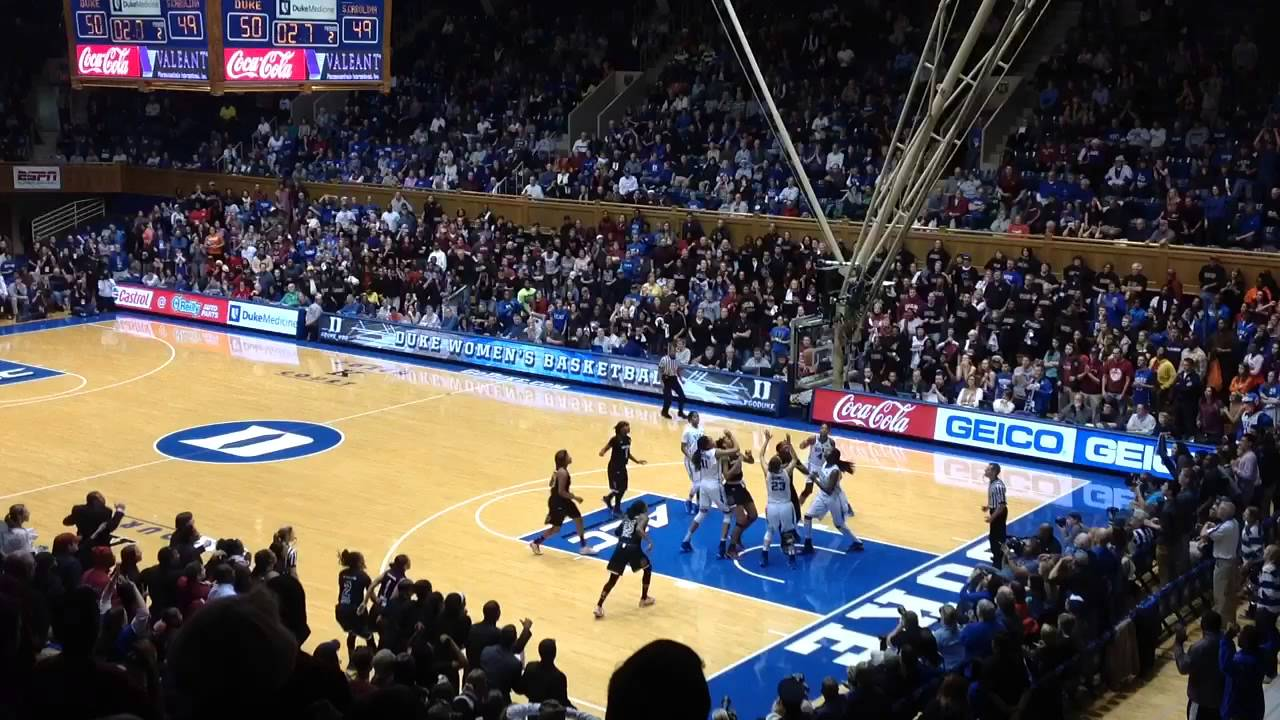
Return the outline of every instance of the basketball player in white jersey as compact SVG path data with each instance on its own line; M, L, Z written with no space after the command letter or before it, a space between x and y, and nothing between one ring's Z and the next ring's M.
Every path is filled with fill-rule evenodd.
M795 454L791 453L785 461L781 455L776 455L760 466L764 475L767 497L766 516L766 527L762 543L762 555L760 564L763 568L769 564L769 551L773 534L777 533L789 567L795 567L796 515L793 496L794 491L791 479L791 473L797 465ZM759 452L761 458L766 457L771 436L767 429L764 435L764 441Z
M713 507L720 510L723 514L721 534L721 557L723 557L724 542L727 537L734 509L726 497L723 486L720 459L738 456L739 451L730 431L726 430L725 437L727 441L725 449L717 449L710 437L704 435L698 439L697 451L693 454L691 462L698 475L696 490L698 509L684 537L681 547L682 552L692 552L691 538Z
M847 520L853 513L842 488L841 481L843 475L852 475L855 469L853 463L842 460L839 449L833 446L827 453L825 465L817 475L809 475L817 487L815 498L809 509L805 514L805 535L804 552L809 553L813 552L812 536L812 524L814 519L821 519L830 513L834 525L841 533L852 541L848 551L857 552L863 551L863 543L847 526Z
M686 512L691 515L695 513L697 506L695 502L698 483L698 475L693 466L692 459L697 450L699 441L705 434L700 425L700 416L698 412L694 411L688 414L688 424L682 434L681 445L681 451L690 481L691 486L686 503Z
M830 426L823 422L820 426L818 435L810 436L802 440L799 446L800 449L809 449L806 465L807 474L810 479L806 485L801 498L802 503L812 491L812 482L826 464L826 458L829 451L835 446L834 441L830 434Z

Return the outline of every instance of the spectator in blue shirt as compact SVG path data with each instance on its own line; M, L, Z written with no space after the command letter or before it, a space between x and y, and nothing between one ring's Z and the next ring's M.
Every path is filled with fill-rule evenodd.
M774 326L770 331L771 349L771 353L775 360L784 356L789 356L791 341L791 330L785 317L778 315L774 321Z
M958 614L955 607L951 605L944 605L940 610L940 622L932 628L938 651L942 658L942 670L949 673L958 670L963 664L965 660L965 647L962 641L962 632L958 622Z
M964 651L964 658L965 662L984 659L993 653L993 642L1000 627L996 620L996 606L992 601L983 599L977 605L977 612L978 620L965 625L960 634L960 638Z

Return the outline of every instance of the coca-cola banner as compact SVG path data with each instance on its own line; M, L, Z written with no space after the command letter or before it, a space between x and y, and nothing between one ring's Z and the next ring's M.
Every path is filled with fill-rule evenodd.
M104 78L142 78L142 64L139 47L119 45L76 45L75 74L80 76Z
M312 75L308 69L308 51L301 49L239 48L235 49L224 49L224 68L226 82L265 83L296 82L307 81ZM317 67L315 75L319 75Z
M920 402L862 393L837 391L819 388L814 391L811 412L812 421L828 423L859 430L866 430L910 437L926 440L933 440L937 410L936 406Z

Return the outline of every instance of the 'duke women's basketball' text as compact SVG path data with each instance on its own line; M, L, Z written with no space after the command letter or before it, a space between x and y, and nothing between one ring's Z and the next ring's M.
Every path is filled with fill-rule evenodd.
M649 551L653 549L653 542L647 533L648 519L648 508L644 500L637 500L627 507L626 515L617 531L618 543L608 563L609 578L603 588L593 614L598 619L602 619L604 615L603 606L608 596L628 566L633 572L642 571L640 607L649 607L656 601L648 594L652 575L651 563L642 546L647 544Z
M579 552L584 555L593 555L597 552L586 541L581 511L579 505L584 499L571 493L571 479L568 467L573 461L567 449L560 449L555 455L555 468L549 484L548 513L545 521L549 526L540 536L530 543L530 547L535 555L542 555L542 544L549 538L559 532L566 518L571 518L574 522L580 547Z
M600 451L599 456L603 457L606 452L610 453L607 470L609 493L602 498L606 508L616 517L622 515L622 500L628 488L629 480L627 469L628 460L643 466L647 461L637 459L631 452L630 422L620 421L615 425L614 434Z

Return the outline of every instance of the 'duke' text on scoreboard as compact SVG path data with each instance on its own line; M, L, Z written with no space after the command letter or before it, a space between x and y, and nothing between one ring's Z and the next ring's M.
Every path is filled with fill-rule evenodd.
M206 0L69 0L68 33L73 44L72 74L75 78L93 81L158 81L168 83L209 83L209 36L206 30Z
M386 30L386 0L222 0L224 77L227 84L340 83L382 82L384 78L384 34Z

